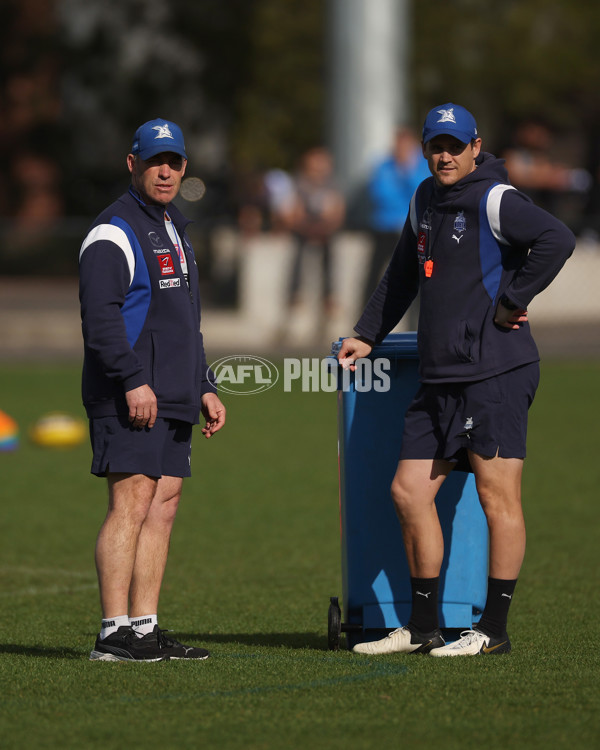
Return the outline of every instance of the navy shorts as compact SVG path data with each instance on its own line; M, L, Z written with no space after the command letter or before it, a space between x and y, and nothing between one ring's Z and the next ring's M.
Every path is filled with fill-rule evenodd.
M132 426L127 417L117 416L90 419L90 433L93 455L91 473L101 477L109 473L119 473L142 474L158 478L162 476L187 477L191 476L191 448L192 424L178 420L158 418L151 429L145 428L139 429Z
M456 468L469 471L467 450L486 457L525 458L526 452L527 418L539 381L539 364L534 362L481 381L422 385L406 412L400 459L442 459L458 463Z

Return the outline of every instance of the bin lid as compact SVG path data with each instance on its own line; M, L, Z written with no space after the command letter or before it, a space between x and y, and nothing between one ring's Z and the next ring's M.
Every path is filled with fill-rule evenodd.
M371 353L370 357L387 357L388 359L411 358L416 358L417 354L417 334L414 330L410 332L404 332L388 334L383 341L375 345ZM338 340L333 342L331 348L331 354L337 356L341 348L344 337L340 337Z

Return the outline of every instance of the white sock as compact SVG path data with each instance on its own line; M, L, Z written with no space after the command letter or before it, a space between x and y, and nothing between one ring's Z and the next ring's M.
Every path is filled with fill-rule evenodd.
M157 614L150 614L146 615L141 615L130 620L130 625L135 631L139 638L147 634L152 632L158 623L158 619Z
M100 635L100 639L103 640L109 635L117 631L119 627L129 625L129 617L125 615L110 618L106 618L102 620Z

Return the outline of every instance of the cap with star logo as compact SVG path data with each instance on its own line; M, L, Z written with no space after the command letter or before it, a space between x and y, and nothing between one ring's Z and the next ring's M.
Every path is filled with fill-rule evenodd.
M468 143L472 140L478 138L477 126L473 115L462 106L451 103L446 103L431 110L426 117L423 129L422 143L426 143L438 135L451 135L464 143Z
M135 133L131 150L132 154L146 160L160 153L169 152L178 154L187 159L182 131L179 126L172 122L159 118L145 123L138 128Z

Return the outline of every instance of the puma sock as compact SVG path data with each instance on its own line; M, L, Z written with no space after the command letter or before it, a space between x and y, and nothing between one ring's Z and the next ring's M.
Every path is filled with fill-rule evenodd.
M139 638L147 634L152 632L158 623L157 614L149 614L147 615L143 615L130 619L130 625L135 631Z
M415 578L411 577L412 603L411 615L408 624L410 630L415 630L421 633L429 633L439 628L438 605L439 577L433 578Z
M517 581L517 579L511 580L493 578L489 577L486 604L479 623L476 625L477 629L490 636L503 636L506 632L508 613Z
M125 615L108 618L104 618L102 621L100 633L100 640L104 640L109 635L117 631L119 627L129 625L129 617Z

